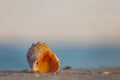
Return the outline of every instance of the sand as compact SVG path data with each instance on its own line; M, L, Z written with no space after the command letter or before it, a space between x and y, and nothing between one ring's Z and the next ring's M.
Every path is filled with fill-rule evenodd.
M112 68L107 68L91 69L68 69L62 70L58 73L41 73L43 74L38 73L34 73L22 71L0 71L0 80L120 80L120 67L114 67Z

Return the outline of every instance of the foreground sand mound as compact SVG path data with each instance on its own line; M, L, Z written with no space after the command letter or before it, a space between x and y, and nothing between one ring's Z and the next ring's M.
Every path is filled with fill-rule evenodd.
M45 43L39 42L35 44L32 44L31 48L29 49L27 55L26 54L29 65L31 68L33 72L47 73L52 72L58 72L60 68L60 62L56 55L50 50L50 47Z

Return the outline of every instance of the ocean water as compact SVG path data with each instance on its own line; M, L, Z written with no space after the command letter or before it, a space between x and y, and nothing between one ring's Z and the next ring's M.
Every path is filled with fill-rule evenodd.
M92 68L107 67L116 66L120 66L120 46L94 46L78 47L60 47L52 46L52 50L59 58L61 62L61 68L64 68L66 66L73 66L71 67L81 69L86 68ZM26 55L27 51L30 46L28 48L28 46L8 45L0 45L0 70L20 70L29 68L29 66L27 62Z

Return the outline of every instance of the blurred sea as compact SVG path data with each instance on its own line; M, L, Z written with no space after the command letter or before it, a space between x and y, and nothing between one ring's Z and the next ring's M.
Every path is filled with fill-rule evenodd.
M53 45L52 46L52 51L60 58L61 64L61 68L64 68L66 66L72 66L72 67L81 69L86 68L92 68L107 67L116 66L120 66L120 46L105 46L101 45L97 46L87 46L81 47L83 46L76 47L78 46L71 47L67 46L69 47L63 46L64 47L60 47ZM26 58L26 54L28 50L28 48L31 46L20 45L20 46L15 44L13 45L5 45L1 44L0 47L0 70L19 70L29 68Z

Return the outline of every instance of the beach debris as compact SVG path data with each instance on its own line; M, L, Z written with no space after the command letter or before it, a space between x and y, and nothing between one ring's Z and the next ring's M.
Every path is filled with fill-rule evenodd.
M111 74L111 72L105 71L104 70L103 75L107 75Z
M112 72L108 72L106 71L102 73L104 74L102 75L111 75L118 74L120 73L116 71Z
M67 70L74 69L70 66L65 66L67 67L63 68L63 70Z
M51 51L49 46L45 43L41 42L37 42L36 44L32 44L31 48L29 48L28 52L26 56L27 56L27 60L29 64L30 68L31 66L32 72L46 73L53 72L58 72L60 68L60 61L56 55Z
M39 77L39 74L34 74L35 77Z

